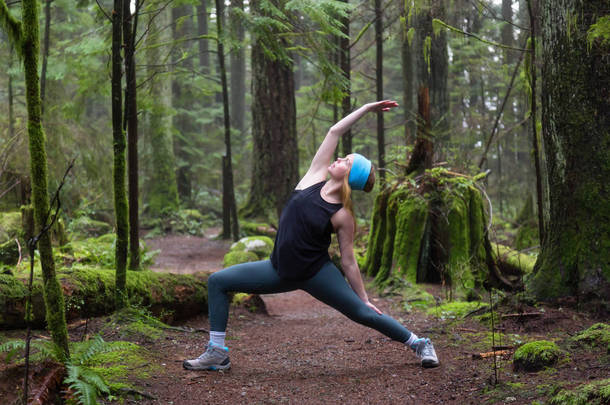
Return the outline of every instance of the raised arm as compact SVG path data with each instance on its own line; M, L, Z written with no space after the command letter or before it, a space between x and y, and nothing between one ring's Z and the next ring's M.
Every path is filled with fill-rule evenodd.
M387 111L399 105L394 101L385 100L366 104L349 114L331 127L313 158L310 167L297 188L303 188L309 185L325 179L327 174L327 168L332 159L340 138L357 121L368 112Z

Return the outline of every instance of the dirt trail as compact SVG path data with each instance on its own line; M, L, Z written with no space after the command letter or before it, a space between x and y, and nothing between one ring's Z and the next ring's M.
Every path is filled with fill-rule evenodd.
M357 324L301 291L263 296L268 314L255 314L239 307L231 309L227 338L232 364L231 370L224 372L196 372L182 370L181 360L199 355L207 341L207 334L170 333L165 341L155 344L153 348L166 372L152 377L148 384L150 392L158 399L142 403L165 404L272 404L276 403L299 404L419 404L446 404L460 398L460 403L480 403L475 394L483 381L481 377L445 349L436 323L419 314L409 316L396 309L391 299L373 298L379 308L398 319L421 336L427 335L435 339L442 366L433 370L422 370L417 358L401 344L394 342L377 332ZM228 245L208 240L174 236L154 241L150 245L162 250L154 269L158 271L185 272L218 269ZM208 329L208 318L202 316L187 322L188 326Z

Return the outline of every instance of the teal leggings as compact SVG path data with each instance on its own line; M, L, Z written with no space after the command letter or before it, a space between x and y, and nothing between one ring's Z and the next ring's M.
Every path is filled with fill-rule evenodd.
M327 262L317 274L311 278L303 281L281 280L269 260L262 261L239 264L214 273L208 278L208 300L211 331L222 332L226 330L229 308L229 292L240 292L260 294L280 293L300 289L305 291L317 299L334 308L352 320L376 330L396 341L405 343L412 333L394 319L384 314L379 314L367 306L356 294L348 284L342 274L332 262Z

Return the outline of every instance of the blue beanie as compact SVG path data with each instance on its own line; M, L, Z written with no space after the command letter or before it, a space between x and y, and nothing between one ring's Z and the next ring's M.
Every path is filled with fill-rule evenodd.
M353 161L349 175L348 182L351 188L357 190L363 190L367 182L368 178L370 174L372 165L370 160L359 154L355 153L353 155Z

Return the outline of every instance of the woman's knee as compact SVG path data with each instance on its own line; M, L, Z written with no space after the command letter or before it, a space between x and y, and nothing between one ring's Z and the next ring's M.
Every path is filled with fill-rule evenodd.
M373 310L365 305L362 305L357 308L350 317L355 321L362 324L367 326L371 326L375 324L376 319L379 315Z

